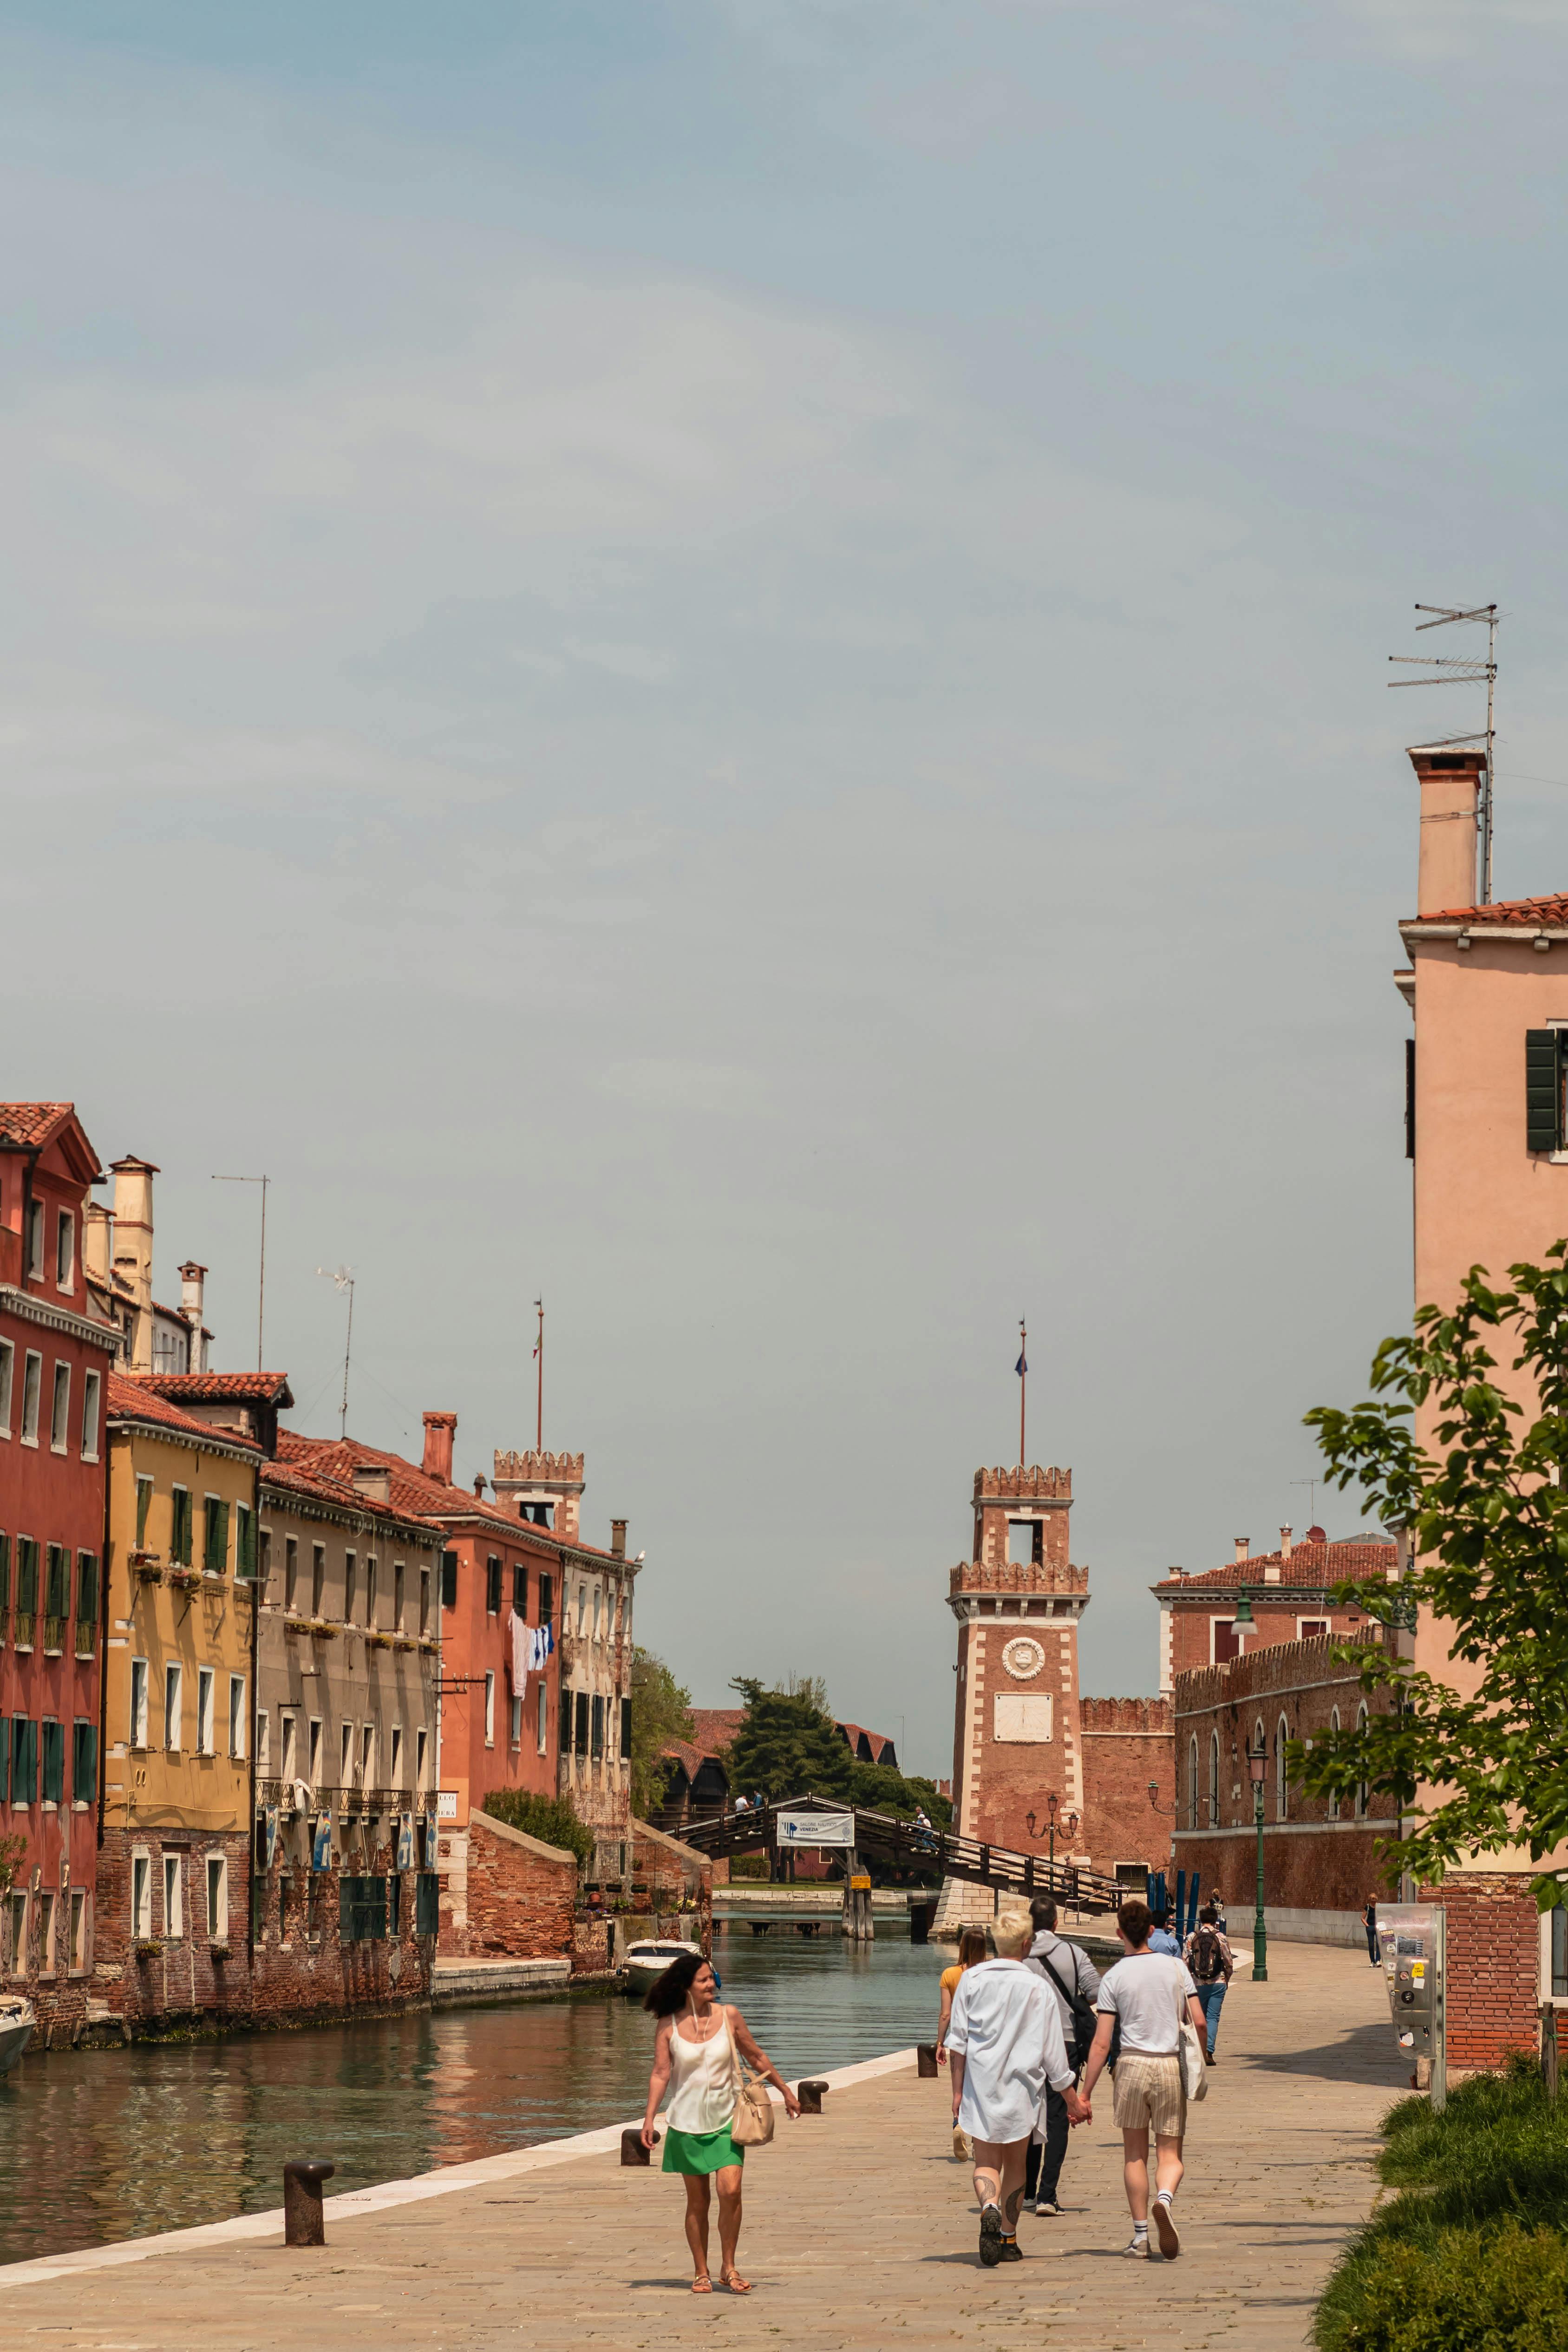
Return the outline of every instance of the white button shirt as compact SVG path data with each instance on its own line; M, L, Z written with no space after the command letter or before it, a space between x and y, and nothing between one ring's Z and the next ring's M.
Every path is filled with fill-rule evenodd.
M949 2053L963 2056L965 2067L958 2125L973 2138L998 2145L1026 2137L1034 2132L1047 2082L1060 2092L1073 2084L1057 2001L1046 1981L1017 1959L991 1959L966 1969L955 1991L946 2042Z

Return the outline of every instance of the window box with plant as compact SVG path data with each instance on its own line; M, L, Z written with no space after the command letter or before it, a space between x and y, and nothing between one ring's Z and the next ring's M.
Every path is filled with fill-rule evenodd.
M138 1938L134 1947L135 1957L139 1962L148 1962L162 1957L163 1949L163 1942L155 1937Z
M157 1584L163 1581L163 1566L161 1555L151 1550L134 1550L128 1556L140 1581Z
M171 1588L183 1591L195 1590L201 1580L200 1574L192 1567L175 1564L167 1570L165 1580Z
M337 1639L341 1630L338 1625L324 1621L317 1620L311 1622L310 1629L312 1639L325 1641Z

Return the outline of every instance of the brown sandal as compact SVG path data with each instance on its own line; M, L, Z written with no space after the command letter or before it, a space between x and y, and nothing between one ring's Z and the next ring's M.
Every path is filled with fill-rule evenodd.
M691 2285L691 2290L694 2294L713 2293L713 2287L710 2273L704 2273L694 2277Z
M739 2295L748 2294L752 2291L751 2284L742 2279L738 2272L732 2266L728 2269L721 2269L721 2282L731 2293Z

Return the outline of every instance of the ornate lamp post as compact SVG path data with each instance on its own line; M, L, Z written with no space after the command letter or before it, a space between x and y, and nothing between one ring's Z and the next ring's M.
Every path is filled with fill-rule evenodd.
M1264 1786L1268 1760L1268 1747L1260 1740L1256 1748L1249 1746L1246 1752L1254 1794L1257 1843L1257 1881L1254 1944L1253 1981L1266 1981L1268 1978L1266 1926L1264 1905L1265 1884L1264 1844Z

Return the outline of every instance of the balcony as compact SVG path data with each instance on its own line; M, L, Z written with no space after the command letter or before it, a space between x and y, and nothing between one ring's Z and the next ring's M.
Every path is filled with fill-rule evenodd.
M14 1618L14 1647L18 1651L31 1652L34 1646L36 1620L34 1612L17 1610Z
M74 1654L78 1659L89 1659L96 1655L98 1629L96 1622L86 1622L79 1620L75 1627Z

